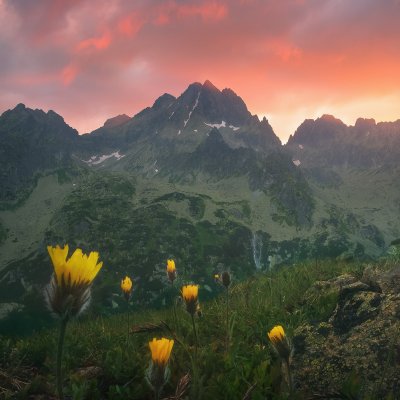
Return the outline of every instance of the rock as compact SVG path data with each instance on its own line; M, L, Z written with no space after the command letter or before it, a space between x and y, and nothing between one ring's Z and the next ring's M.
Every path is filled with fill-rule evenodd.
M318 333L324 336L326 336L330 333L332 329L332 325L328 323L324 322L321 322L318 327L317 330Z
M338 305L330 321L336 333L341 334L347 333L352 327L359 325L366 320L374 318L377 314L382 300L382 295L374 292L361 292L350 296L347 300L339 301Z
M400 266L398 266L393 269L392 270L382 274L377 277L377 283L379 284L383 291L393 293L399 293L400 291Z
M379 271L371 266L371 264L364 269L361 281L362 282L368 285L372 289L377 292L382 292L382 288L380 286L378 282L379 278Z
M400 386L400 338L398 334L400 327L400 268L398 267L388 272L383 272L369 266L364 273L361 281L347 275L313 285L304 301L313 301L315 297L310 297L310 293L323 296L326 291L338 291L337 307L328 321L322 321L315 325L303 325L296 329L292 340L295 348L292 368L295 382L300 398L310 398L318 393L341 393L353 375L362 385L360 398L372 398L376 399L395 398Z
M340 276L327 281L317 281L305 292L303 300L305 303L309 302L313 302L320 298L329 296L336 293L338 297L341 292L344 288L351 288L351 285L355 283L358 280L353 276L348 274L344 274Z
M341 288L340 296L339 300L347 297L348 296L357 292L364 291L369 291L370 287L366 284L359 281L346 285Z

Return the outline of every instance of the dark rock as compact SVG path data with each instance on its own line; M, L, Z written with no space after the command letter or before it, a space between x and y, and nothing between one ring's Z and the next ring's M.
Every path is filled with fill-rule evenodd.
M359 325L365 321L374 318L379 311L379 307L382 301L381 294L373 292L364 292L356 293L347 291L346 300L340 299L337 307L333 315L330 320L334 329L336 334L342 334L346 333L355 326ZM362 290L360 284L358 290Z
M297 388L301 398L307 398L317 393L341 393L352 373L363 384L359 391L360 398L384 399L393 394L400 384L400 341L398 333L400 326L400 296L398 290L400 267L388 272L383 272L371 266L363 273L363 282L355 280L350 276L344 276L314 285L313 290L323 293L330 290L340 290L337 306L329 322L320 322L317 326L303 325L295 330L293 340L295 351L293 359L293 369ZM375 285L382 293L374 291ZM304 297L313 302L313 297Z

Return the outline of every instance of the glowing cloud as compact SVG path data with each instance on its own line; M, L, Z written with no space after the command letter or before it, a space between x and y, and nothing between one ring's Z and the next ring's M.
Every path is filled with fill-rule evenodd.
M105 33L100 37L94 37L83 40L79 42L77 46L77 50L83 50L90 49L103 50L108 48L111 42L111 38L109 33Z
M21 101L34 108L54 109L81 132L95 129L109 117L124 113L131 116L150 104L165 91L178 96L192 82L210 80L219 88L230 87L243 98L251 112L268 116L275 131L284 141L305 118L313 117L322 110L346 121L356 121L365 105L364 117L396 120L400 115L390 102L400 97L400 55L398 44L400 40L400 2L396 0L375 1L369 0L340 1L336 0L184 0L125 2L74 0L39 0L32 2L21 0L2 0L0 4L0 52L6 55L0 64L0 113Z

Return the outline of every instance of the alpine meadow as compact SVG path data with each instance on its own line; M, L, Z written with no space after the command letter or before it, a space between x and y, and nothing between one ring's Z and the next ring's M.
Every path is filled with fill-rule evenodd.
M61 0L0 0L0 400L300 400L305 399L400 400L400 85L399 79L400 1L283 0L173 0L123 1Z

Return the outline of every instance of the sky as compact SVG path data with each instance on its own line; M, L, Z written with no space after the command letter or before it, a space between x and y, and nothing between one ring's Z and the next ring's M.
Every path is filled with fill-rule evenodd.
M29 108L51 109L62 115L67 123L83 134L103 125L106 119L123 113L132 116L155 101L163 92L178 96L192 83L209 80L220 89L229 87L242 97L251 113L268 119L275 132L284 143L305 118L315 118L329 113L351 125L359 117L374 118L378 121L394 121L400 117L400 0L102 0L0 0L0 114L22 102Z

